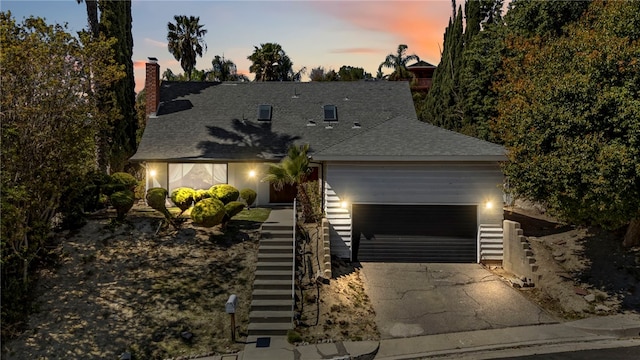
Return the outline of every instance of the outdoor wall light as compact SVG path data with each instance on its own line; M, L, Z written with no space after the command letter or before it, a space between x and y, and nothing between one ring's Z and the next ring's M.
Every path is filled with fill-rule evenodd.
M149 172L149 174L152 178L156 176L157 174L156 170L151 169Z
M346 209L348 206L348 205L347 201L342 201L341 204L341 208L342 208Z
M254 170L250 170L248 174L250 176L248 177L254 178L256 175L256 171Z
M493 208L493 204L492 201L489 200L485 202L485 208L487 209L491 209Z

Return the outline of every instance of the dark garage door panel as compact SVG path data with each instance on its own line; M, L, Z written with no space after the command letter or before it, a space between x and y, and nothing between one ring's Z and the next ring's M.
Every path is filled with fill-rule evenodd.
M360 240L353 243L354 256L360 261L409 262L476 262L476 226L477 221L476 206L446 205L388 205L354 204L352 209L353 221L354 241L361 235Z

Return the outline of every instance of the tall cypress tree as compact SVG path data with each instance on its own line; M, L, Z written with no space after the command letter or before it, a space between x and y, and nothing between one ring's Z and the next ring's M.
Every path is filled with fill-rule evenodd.
M445 31L443 49L440 62L434 73L433 86L430 90L425 100L425 105L422 110L420 115L422 119L435 125L451 129L456 129L460 127L462 116L461 108L457 106L460 98L459 73L462 62L462 53L464 41L463 37L462 10L460 7L456 15L455 19L450 19L449 24Z
M112 119L111 128L107 130L108 160L111 172L122 171L128 158L136 151L136 132L138 127L135 109L135 88L132 57L133 47L131 4L131 0L117 1L110 1L104 0L99 2L100 14L100 33L107 37L115 37L117 41L114 46L116 57L116 62L124 67L127 76L107 89L104 89L104 99L118 110L121 117Z

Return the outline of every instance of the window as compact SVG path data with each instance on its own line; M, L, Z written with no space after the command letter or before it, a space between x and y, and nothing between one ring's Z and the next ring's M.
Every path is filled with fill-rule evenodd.
M181 187L189 187L195 189L208 189L215 184L227 183L227 164L180 163L169 163L169 181L168 190L170 194L175 189Z
M337 109L335 105L325 105L323 106L324 114L324 121L337 121Z
M258 120L261 121L271 121L272 112L272 108L271 105L259 105L258 110Z

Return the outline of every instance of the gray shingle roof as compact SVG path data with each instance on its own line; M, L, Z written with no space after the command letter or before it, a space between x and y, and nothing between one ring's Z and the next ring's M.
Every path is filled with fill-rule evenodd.
M231 161L277 160L283 156L290 144L310 144L310 155L319 160L378 160L393 159L399 161L415 159L458 158L471 158L479 160L496 159L505 160L504 149L500 146L438 128L419 121L416 116L408 82L361 81L357 82L310 82L218 83L196 82L162 82L160 104L156 117L148 120L141 143L132 161L199 161L208 160ZM338 122L327 128L323 111L323 105L336 105ZM258 105L272 105L271 122L258 121ZM308 126L311 120L316 126Z

